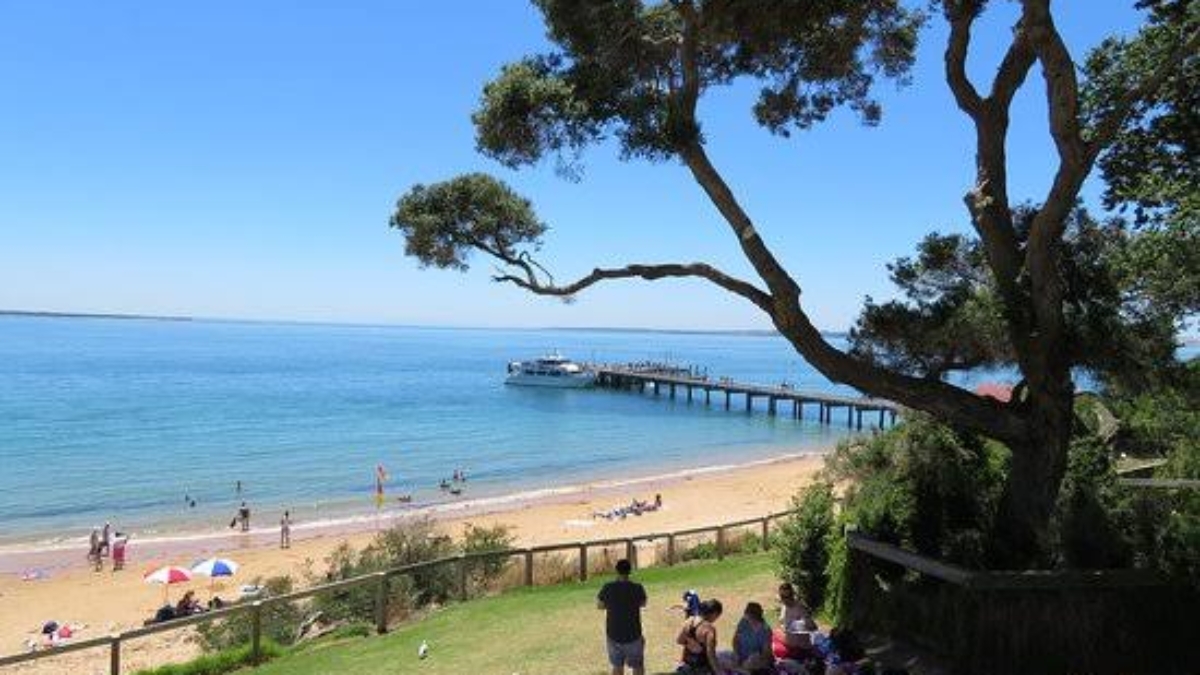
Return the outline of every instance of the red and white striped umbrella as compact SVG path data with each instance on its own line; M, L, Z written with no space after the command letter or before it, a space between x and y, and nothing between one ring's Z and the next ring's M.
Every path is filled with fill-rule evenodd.
M174 566L163 566L144 575L144 581L148 583L157 583L167 585L189 581L192 579L192 572L186 568Z
M164 566L146 573L143 578L145 582L161 584L163 587L163 596L164 604L168 603L168 593L169 585L186 582L192 579L192 572L186 568L174 566Z

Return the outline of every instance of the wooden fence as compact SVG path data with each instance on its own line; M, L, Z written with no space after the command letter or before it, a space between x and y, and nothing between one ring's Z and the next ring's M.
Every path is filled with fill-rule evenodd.
M314 586L301 590L117 633L64 644L53 648L0 657L0 668L90 649L108 648L110 675L120 675L122 645L134 639L222 620L249 613L251 620L250 647L255 661L261 655L264 611L275 605L294 602L321 594L365 586L374 586L374 622L377 633L388 631L388 599L391 580L402 575L411 575L443 566L453 566L457 575L457 590L460 601L469 597L469 572L473 566L486 561L517 558L522 561L522 580L525 587L536 584L534 559L536 555L565 551L578 553L578 566L575 576L580 582L588 579L588 550L595 548L624 547L625 557L637 566L637 544L666 541L666 565L674 565L681 557L676 544L680 537L714 534L716 555L721 560L728 552L727 532L737 529L756 528L764 547L768 547L772 521L788 516L793 511L783 511L756 518L676 531L645 534L631 537L583 541L457 555L404 566L343 580Z
M1044 570L986 571L962 568L850 532L846 536L850 556L846 623L862 632L875 632L906 639L951 661L952 671L983 675L1057 673L1121 674L1200 673L1200 650L1196 650L1194 628L1200 625L1200 594L1194 586L1175 583L1154 572L1142 570Z

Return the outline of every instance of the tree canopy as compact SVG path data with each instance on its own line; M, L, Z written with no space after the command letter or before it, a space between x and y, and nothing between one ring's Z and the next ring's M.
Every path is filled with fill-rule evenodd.
M916 257L900 258L887 267L901 298L878 304L869 298L849 337L852 353L890 368L920 376L940 378L956 371L1014 365L1015 353L1004 327L1003 308L979 238L961 234L931 234L918 244ZM1130 255L1135 255L1148 235L1116 217L1100 223L1079 207L1070 216L1063 239L1060 269L1066 280L1067 347L1072 365L1088 371L1103 384L1124 391L1139 390L1172 376L1178 327L1187 316L1178 305L1159 302L1155 291L1136 283L1148 274L1158 276L1179 275L1179 270L1139 268L1138 274L1131 274ZM1016 210L1018 240L1025 241L1035 208L1027 205Z
M1128 203L1175 228L1195 228L1189 213L1195 155L1164 148L1190 132L1200 34L1196 4L1178 0L1142 0L1151 17L1140 33L1124 41L1108 41L1091 60L1083 83L1047 0L1020 0L1021 11L991 81L981 88L966 73L973 30L987 0L944 0L934 3L949 27L944 59L945 82L975 133L975 184L963 198L977 239L928 238L918 259L891 268L908 302L867 306L873 332L858 351L842 352L824 338L803 307L800 282L782 265L708 154L697 102L712 88L750 81L760 89L751 111L755 123L782 137L822 122L835 108L848 108L873 125L883 113L871 90L880 78L903 82L912 64L922 13L895 0L722 0L535 0L555 49L508 64L485 88L475 122L479 151L514 169L554 156L563 172L574 175L581 149L614 138L623 157L680 161L723 219L757 278L740 280L704 262L643 264L598 269L571 283L559 284L532 258L543 230L526 202L494 178L474 176L432 186L418 186L401 198L391 224L409 236L409 252L426 264L465 269L471 248L490 255L503 266L495 278L543 295L569 297L605 279L700 277L746 299L762 310L798 353L828 378L924 412L958 428L1002 441L1013 453L1002 503L1005 545L1017 562L1038 557L1063 474L1072 430L1073 367L1079 364L1082 329L1104 331L1107 314L1088 315L1096 305L1079 299L1107 294L1108 277L1093 274L1083 247L1098 245L1073 226L1081 187L1100 157L1117 179L1110 200ZM1011 103L1035 67L1040 71L1056 167L1043 194L1029 195L1036 208L1017 208L1008 190L1006 146ZM936 376L952 368L1000 358L1011 360L1021 375L1021 395L1006 403L953 386ZM1185 168L1167 175L1170 189L1140 179L1133 168L1144 157ZM1129 258L1130 279L1118 285L1118 292L1140 281L1138 255L1177 254L1171 240ZM903 347L896 337L907 330L930 341L923 349ZM982 331L961 345L952 338L968 327ZM1166 296L1177 290L1162 280L1149 284Z

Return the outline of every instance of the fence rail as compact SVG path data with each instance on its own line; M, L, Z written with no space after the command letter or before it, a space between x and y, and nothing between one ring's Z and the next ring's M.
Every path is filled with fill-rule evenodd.
M1098 674L1195 673L1200 664L1190 633L1200 619L1200 597L1193 588L1152 570L1118 569L981 571L965 568L849 532L845 538L850 551L848 617L851 627L905 639L951 660L952 671L983 674L1088 672Z
M376 629L380 634L388 631L387 614L388 583L390 579L447 565L456 566L459 574L460 599L467 599L467 571L469 563L515 557L523 561L523 585L535 586L534 555L576 550L581 554L577 577L580 582L588 577L587 551L592 548L624 546L631 563L637 568L636 548L639 543L667 542L666 565L674 565L677 561L675 538L710 533L715 534L717 554L720 559L726 554L726 530L757 525L761 528L763 546L767 548L771 522L795 513L791 510L771 513L761 517L675 531L643 534L629 537L577 541L461 554L392 568L382 571L319 585L199 614L69 643L52 648L0 657L0 668L58 656L88 649L109 648L110 675L121 675L121 643L131 640L249 613L252 617L251 650L255 660L261 655L262 615L264 610L281 603L288 603L325 593L376 584L375 605Z

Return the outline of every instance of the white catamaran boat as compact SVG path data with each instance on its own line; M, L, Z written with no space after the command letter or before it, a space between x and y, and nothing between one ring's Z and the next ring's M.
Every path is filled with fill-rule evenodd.
M594 385L595 374L582 366L558 354L552 354L535 360L514 362L509 363L506 384L563 388L580 388Z

